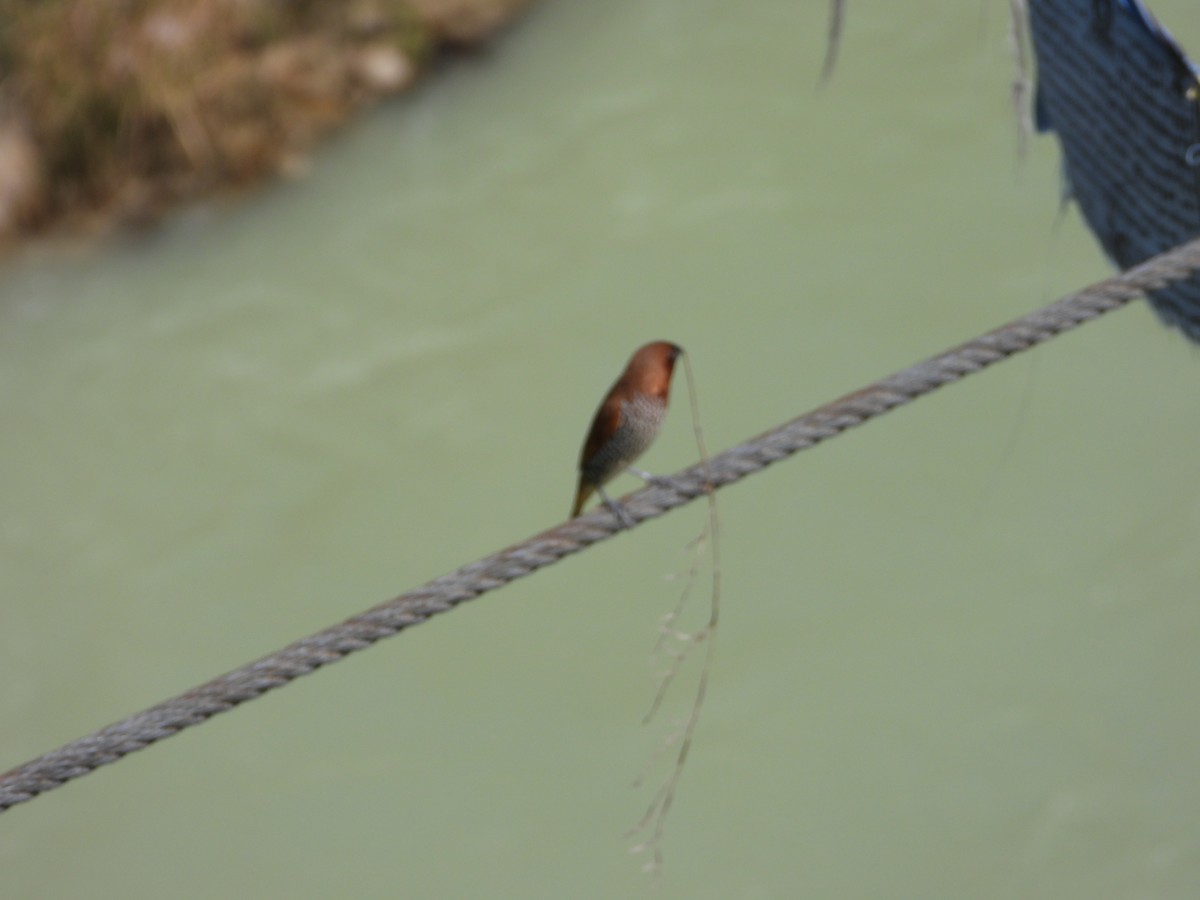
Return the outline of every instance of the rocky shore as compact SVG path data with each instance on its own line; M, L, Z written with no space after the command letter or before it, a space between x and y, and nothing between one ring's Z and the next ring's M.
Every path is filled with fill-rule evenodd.
M481 44L520 12L531 0L287 0L0 0L0 227L0 247L46 231L100 231L120 224L150 223L175 206L212 193L243 188L281 173L302 171L306 155L318 139L363 107L410 88L442 52Z

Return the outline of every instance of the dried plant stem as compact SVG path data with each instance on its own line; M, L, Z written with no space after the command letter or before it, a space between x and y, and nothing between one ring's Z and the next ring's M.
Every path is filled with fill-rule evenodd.
M716 634L719 621L721 586L721 572L719 550L719 516L709 465L709 457L703 435L693 373L688 355L684 357L694 434L705 476L707 496L707 520L699 536L691 544L694 554L683 591L674 609L663 619L655 652L663 652L673 640L683 642L683 650L667 651L673 662L662 677L652 705L644 719L647 724L653 717L693 647L705 643L705 654L689 715L680 732L668 736L662 746L663 750L678 742L678 751L668 778L656 792L646 812L630 832L634 834L650 828L650 835L645 841L631 848L631 852L652 854L645 867L647 871L659 873L663 863L662 846L666 823L692 744L706 696L714 659ZM711 582L709 620L698 632L679 632L674 626L685 606L700 573L702 553L706 545L711 545Z

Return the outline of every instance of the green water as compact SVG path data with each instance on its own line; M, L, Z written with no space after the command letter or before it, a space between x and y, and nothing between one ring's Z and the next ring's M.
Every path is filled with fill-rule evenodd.
M1058 215L1057 148L1041 138L1018 160L1004 2L853 2L838 77L818 92L825 3L646 0L622 4L546 0L491 49L450 65L414 95L384 107L318 153L310 177L92 250L19 258L0 273L0 769L10 767L560 520L571 502L576 455L594 405L635 345L666 337L691 350L709 444L714 451L1109 274L1074 211ZM645 877L624 836L651 796L628 786L687 709L686 679L651 726L638 724L655 688L649 651L703 515L692 506L0 816L0 897L635 897L1190 898L1200 885L1200 653L1200 489L1195 474L1200 357L1139 304L722 492L724 614L708 703L666 834L663 876ZM667 473L696 458L683 401L644 464ZM1195 52L1200 36L1190 3L1160 0L1154 9Z

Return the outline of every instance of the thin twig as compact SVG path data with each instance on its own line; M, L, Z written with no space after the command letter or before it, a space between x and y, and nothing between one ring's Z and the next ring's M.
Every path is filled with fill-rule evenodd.
M709 618L707 624L696 633L675 633L676 638L686 641L685 648L676 655L676 661L662 681L646 721L650 719L659 706L666 691L693 647L702 642L706 643L706 651L689 715L679 736L679 748L672 770L665 783L656 791L647 811L631 831L636 834L653 824L652 833L647 840L630 849L633 853L652 851L651 860L645 865L648 871L659 873L663 863L662 847L666 823L689 754L706 697L713 664L720 609L721 575L719 552L719 518L710 461L703 435L693 371L686 353L684 359L692 416L694 434L704 474L707 499L707 522L695 544L697 556L679 603L668 618L673 623L680 613L698 573L699 554L706 543L711 543L711 567L712 573ZM671 746L676 736L672 735L663 746Z
M830 80L837 63L844 23L844 0L831 0L826 47L819 83L822 87Z

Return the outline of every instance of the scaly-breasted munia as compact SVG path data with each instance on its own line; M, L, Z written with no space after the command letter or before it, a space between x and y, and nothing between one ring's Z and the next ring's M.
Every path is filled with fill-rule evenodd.
M596 491L626 526L630 524L626 515L603 491L603 485L627 469L647 449L657 436L667 411L669 391L676 359L684 351L678 345L664 341L656 341L639 348L630 359L624 371L600 404L581 452L579 483L571 517L578 516L589 497ZM634 470L640 477L649 478L645 474Z

